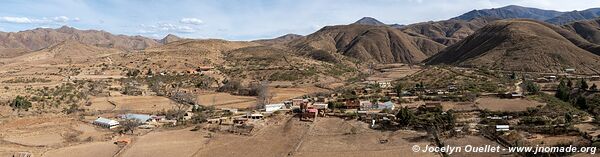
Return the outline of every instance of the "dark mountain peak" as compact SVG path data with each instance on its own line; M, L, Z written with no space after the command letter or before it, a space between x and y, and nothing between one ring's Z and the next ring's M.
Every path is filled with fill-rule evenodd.
M353 23L353 24L370 25L377 25L375 26L385 25L385 24L374 18L370 17L364 17Z
M287 34L276 38L274 39L295 39L303 36L301 35L290 33L291 34Z
M163 39L162 38L159 42L163 44L167 44L173 42L181 40L182 38L177 36L173 34L170 34L166 35Z
M473 19L479 17L492 17L504 19L519 18L525 18L539 20L543 21L563 14L562 12L551 10L546 10L534 8L526 7L515 5L510 5L499 8L487 9L477 10L473 10L452 19L468 20Z

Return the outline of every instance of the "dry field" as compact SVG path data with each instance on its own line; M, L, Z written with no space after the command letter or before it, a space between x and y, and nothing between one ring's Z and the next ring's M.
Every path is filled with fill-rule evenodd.
M37 156L49 150L53 150L78 144L100 141L108 141L114 134L110 131L95 127L88 123L76 120L76 119L64 116L54 116L48 115L46 116L15 118L9 118L1 119L0 126L0 154L11 154L15 152L30 152Z
M111 157L118 152L120 148L111 141L107 141L105 142L95 142L76 145L48 151L43 154L42 157L67 157L65 156L74 157Z
M438 154L430 153L416 153L411 150L413 145L419 145L423 147L430 143L427 139L424 132L399 130L394 132L390 131L382 131L372 130L368 128L368 124L353 120L347 121L337 118L321 118L316 121L314 126L305 137L298 150L294 154L294 156L306 157L317 156L348 157L379 156L383 157L388 156L438 156ZM388 140L388 143L380 143L380 140Z
M197 99L199 104L209 106L213 106L219 108L245 108L254 106L256 103L256 98L254 97L244 96L240 96L232 95L228 93L223 93L218 92L214 93L211 93L199 95Z
M237 157L241 156L250 157L281 156L286 156L294 150L297 145L301 140L304 133L309 129L309 122L301 122L296 119L292 119L287 122L285 119L278 123L270 125L262 129L252 136L241 136L225 134L219 134L215 137L211 139L206 147L200 150L193 156L204 157L208 156L231 157Z
M586 139L581 136L558 135L549 135L537 134L533 134L538 138L528 139L526 140L532 144L532 145L549 146L554 146L560 144L565 144L570 145L568 144L573 143L573 145L578 145L576 144L583 141L587 141Z
M152 132L140 137L135 138L130 146L127 146L125 150L118 155L125 157L142 157L155 156L159 157L166 156L191 156L198 150L204 148L207 143L209 139L204 137L207 133L203 131L188 131L192 128L188 128L184 129L176 130L160 131Z
M275 102L279 102L287 100L309 94L314 93L322 92L326 92L328 90L312 86L308 86L306 87L284 88L271 88L270 91L275 94L272 100L270 101Z
M242 96L232 95L228 93L214 92L216 93L212 93L202 94L198 96L198 102L203 105L212 106L219 108L246 108L253 107L256 103L256 97L246 96ZM280 102L308 94L319 92L323 92L327 91L327 90L312 86L307 87L283 88L270 88L270 92L274 94L271 102L275 103Z
M393 80L406 77L407 76L411 75L421 70L421 67L417 66L410 66L402 64L388 64L384 65L381 65L381 67L376 68L381 72L367 78L367 80L379 81L386 80Z
M457 137L445 140L445 144L452 146L459 146L463 148L462 152L457 152L450 154L450 156L463 157L488 157L501 156L505 153L480 153L464 152L465 150L464 146L469 145L477 147L480 147L488 145L493 146L491 147L501 146L501 145L495 142L480 136L466 136L464 137L457 138L459 137ZM505 147L500 147L503 148Z
M535 101L524 99L507 99L493 98L483 97L485 98L480 98L475 101L477 106L482 109L487 109L491 111L510 111L514 112L521 111L525 111L530 107L536 107L541 105L545 105L545 103L542 103Z
M118 96L116 97L96 97L91 99L92 104L89 106L84 106L85 109L96 110L101 110L124 111L132 111L142 113L152 113L172 109L176 103L167 98L158 96Z

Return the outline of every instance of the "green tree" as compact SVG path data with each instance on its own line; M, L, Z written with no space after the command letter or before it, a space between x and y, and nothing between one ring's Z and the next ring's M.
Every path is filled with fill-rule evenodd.
M588 83L583 79L581 79L579 85L580 83L580 89L585 90L587 90L589 87Z
M540 91L540 87L532 81L525 81L524 83L525 87L525 91L532 94L536 94Z
M399 112L398 112L396 116L398 120L401 125L406 126L413 124L415 119L415 116L411 110L406 107L402 107L404 108L401 108Z
M564 101L568 101L569 100L569 96L570 92L568 85L566 84L564 80L561 80L557 88L557 90L555 94L555 98L556 97Z
M17 96L10 104L10 107L14 108L12 109L18 111L19 111L23 110L28 111L28 109L32 106L31 102L26 99L26 98L21 96Z
M515 80L517 77L515 72L512 72L510 76L510 79Z
M579 96L576 100L576 104L579 108L583 110L587 110L589 107L587 103L587 101L585 97L583 96Z
M401 97L402 95L403 85L401 83L397 83L394 87L394 92L396 93L398 97Z
M573 117L571 113L565 113L564 118L565 116L565 122L567 123L571 123L573 119Z
M566 85L570 90L573 86L573 83L569 78L568 81Z

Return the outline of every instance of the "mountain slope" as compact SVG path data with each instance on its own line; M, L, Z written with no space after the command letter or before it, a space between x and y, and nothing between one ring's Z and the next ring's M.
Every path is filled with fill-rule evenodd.
M576 33L580 36L588 41L596 44L600 44L600 18L595 20L581 21L575 22L562 26L566 29Z
M503 20L495 22L479 30L472 35L457 43L445 49L441 52L427 60L427 64L448 64L469 67L474 67L513 71L552 72L561 72L566 68L576 68L578 73L599 73L596 69L600 69L600 57L575 45L572 41L578 40L568 31L537 21L518 19L520 20Z
M360 25L352 24L350 25L328 26L323 28L318 31L303 38L290 42L289 45L293 48L301 52L314 58L321 58L319 56L325 56L340 58L340 55L355 58L361 61L385 63L417 63L434 54L446 46L425 38L410 36L397 29L385 26Z
M553 18L563 14L562 12L551 10L545 10L534 8L525 7L514 5L504 6L506 7L488 9L478 10L474 10L461 15L452 19L470 20L475 18L482 17L491 17L503 19L518 18L523 18L539 20L541 21Z
M115 49L100 47L92 46L82 43L78 41L67 40L62 42L55 44L43 49L25 54L14 58L13 61L18 63L19 62L28 63L35 62L36 64L53 63L63 64L68 63L82 63L86 62L89 63L90 61L97 60L110 55L122 53L122 51Z
M18 32L0 33L0 48L13 48L26 49L30 51L39 50L58 43L68 40L78 41L84 44L92 45L100 47L114 48L126 50L137 50L155 46L160 44L155 41L146 37L136 36L114 35L105 31L89 30L78 30L71 27L64 26L58 29L44 28L40 28Z
M164 44L166 44L177 41L184 39L182 38L172 34L168 34L168 35L163 38L164 39L159 40L159 43Z
M442 44L447 45L451 45L465 38L473 33L477 30L483 27L489 23L499 19L490 17L478 18L480 17L469 20L462 20L454 19L441 21L429 22L418 23L405 26L400 28L404 32L410 35L415 36L420 36L425 37Z
M261 44L265 45L269 45L284 44L290 41L303 37L302 35L294 34L287 34L276 38L270 39L266 39L254 40L253 42L261 43Z
M590 8L592 9L588 9L580 11L574 11L565 13L553 18L546 20L545 22L553 23L554 24L563 25L574 21L587 20L596 18L600 16L600 8Z

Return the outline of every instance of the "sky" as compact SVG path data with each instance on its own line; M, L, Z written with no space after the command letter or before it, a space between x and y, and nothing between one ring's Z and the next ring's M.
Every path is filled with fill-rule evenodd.
M37 28L56 28L66 25L80 29L104 30L115 34L138 35L159 39L169 34L174 34L181 37L202 39L213 38L232 40L248 40L272 38L290 33L304 35L309 34L325 26L332 25L349 24L363 17L373 17L387 24L409 24L419 22L445 20L475 9L483 9L496 8L508 5L516 5L562 11L582 10L600 6L599 0L533 0L195 0L35 0L0 0L0 31L13 32Z

